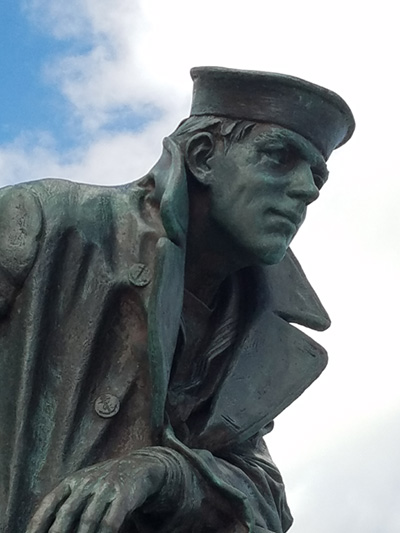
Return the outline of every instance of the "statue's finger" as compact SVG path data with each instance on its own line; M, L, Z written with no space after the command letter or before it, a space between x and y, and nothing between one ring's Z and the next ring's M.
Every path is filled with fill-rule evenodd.
M119 498L112 502L104 516L98 529L96 533L118 533L126 519L128 514L129 514L135 509L130 508L128 509L124 500Z
M48 531L48 533L73 533L75 530L75 523L79 520L83 510L84 510L91 495L80 491L73 491L69 497L65 501L58 510L54 521L51 527Z
M71 493L71 489L68 484L62 483L54 490L43 499L38 509L30 521L27 529L27 533L47 533L55 518L57 509L67 500Z
M143 487L141 491L137 486L135 491L132 487L131 490L131 494L129 498L121 496L114 499L109 506L102 520L99 528L95 533L118 533L126 520L132 513L141 507L148 497L148 492Z
M76 530L76 533L94 533L98 531L98 527L110 504L109 490L104 489L98 493L96 493L83 512L80 519L79 526Z

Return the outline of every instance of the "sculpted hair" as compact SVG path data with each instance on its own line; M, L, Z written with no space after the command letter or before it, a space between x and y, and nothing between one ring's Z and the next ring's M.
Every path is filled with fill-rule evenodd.
M206 115L202 116L191 116L181 122L176 130L169 136L183 148L186 143L194 134L202 132L207 132L212 134L216 140L222 140L224 144L224 150L226 154L233 144L245 138L252 130L256 124L255 122L242 120L232 119L224 117L220 117L213 115Z

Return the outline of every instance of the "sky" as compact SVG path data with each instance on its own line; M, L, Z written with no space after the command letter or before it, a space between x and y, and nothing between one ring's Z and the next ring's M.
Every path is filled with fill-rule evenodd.
M319 380L276 420L275 428L267 440L272 455L282 472L295 521L292 533L396 533L400 531L399 495L400 475L400 400L398 348L400 285L400 217L398 211L400 187L396 125L400 122L398 99L398 52L400 44L395 3L390 0L373 1L259 0L203 0L199 2L175 0L2 0L0 7L0 186L51 176L104 185L128 182L140 177L156 162L161 150L161 142L189 112L192 86L189 71L192 66L209 65L280 72L298 76L338 92L352 108L358 126L352 140L332 155L329 162L330 178L317 202L310 207L308 217L292 247L333 320L330 331L311 335L329 350L330 364Z

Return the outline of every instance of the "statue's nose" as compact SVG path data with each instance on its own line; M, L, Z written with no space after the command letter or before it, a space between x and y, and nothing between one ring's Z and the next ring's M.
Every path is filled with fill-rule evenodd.
M289 196L303 200L307 205L316 200L319 196L319 190L315 182L312 171L308 163L304 162L295 169L293 175L288 191Z

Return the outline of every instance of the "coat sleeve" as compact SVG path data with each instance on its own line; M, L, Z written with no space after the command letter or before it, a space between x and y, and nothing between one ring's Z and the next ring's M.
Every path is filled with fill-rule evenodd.
M208 505L211 513L214 501L218 501L213 495L219 484L218 479L225 481L223 488L225 500L230 503L230 515L235 517L232 527L232 531L245 531L251 533L285 533L290 527L293 521L286 499L285 488L279 471L272 460L261 433L241 444L231 448L217 456L203 450L197 451L217 479L217 483L211 478L209 484ZM244 528L240 529L240 524L245 524ZM221 497L223 492L219 491Z
M285 533L290 527L293 521L286 499L285 488L280 474L273 462L261 434L259 434L245 442L219 454L212 454L206 450L191 450L171 440L170 445L175 455L174 463L179 466L181 481L181 493L175 493L172 516L167 514L162 526L160 521L154 529L139 528L139 532L185 533L189 532L194 533ZM160 500L155 507L149 511L160 518ZM166 488L170 493L175 492L172 486Z
M12 186L0 190L0 320L8 313L18 291L22 286L33 265L37 253L42 224L42 217L40 205L34 194L24 186Z
M241 491L244 495L254 521L253 526L256 533L264 532L285 533L291 527L293 520L287 502L284 484L280 473L270 455L262 435L260 434L233 448L215 460L223 477L234 487Z

